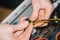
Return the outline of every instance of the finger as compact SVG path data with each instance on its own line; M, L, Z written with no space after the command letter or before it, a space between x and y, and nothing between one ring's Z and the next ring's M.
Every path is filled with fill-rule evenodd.
M39 11L39 16L37 21L42 20L44 19L45 11L46 10L42 9ZM42 27L44 23L45 26L44 22L41 22L36 24L35 23L34 27Z
M39 11L39 15L38 20L40 20L44 19L45 11L46 10L42 9Z
M39 12L39 16L37 21L42 20L44 15L44 10L40 10ZM42 22L35 24L34 27L39 27L44 23Z
M33 11L32 16L30 18L31 21L35 21L38 17L38 11Z
M39 27L42 27L49 25L47 24L49 23L45 23L41 26Z
M47 7L45 13L45 19L49 19L54 9L54 8L50 6L51 7Z
M33 29L33 27L32 22L22 35L19 36L19 39L25 40L29 40L31 33Z
M22 24L23 20L24 22L27 17L23 17L20 19L20 24L21 22Z
M39 23L37 23L33 26L36 27L40 27L45 23L41 22Z
M14 34L15 37L17 37L23 33L25 31L23 30L19 31L16 31Z
M30 18L31 21L35 21L38 17L38 13L40 8L40 4L39 1L35 0L32 0L33 12L31 17ZM36 2L37 2L37 3L36 4Z
M16 25L14 25L13 29L14 27L14 31L21 30L25 29L29 24L28 21L25 21Z

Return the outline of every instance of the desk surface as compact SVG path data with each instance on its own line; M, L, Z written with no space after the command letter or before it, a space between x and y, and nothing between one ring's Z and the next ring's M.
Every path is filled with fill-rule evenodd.
M4 20L12 11L12 9L8 9L3 7L0 7L0 22Z

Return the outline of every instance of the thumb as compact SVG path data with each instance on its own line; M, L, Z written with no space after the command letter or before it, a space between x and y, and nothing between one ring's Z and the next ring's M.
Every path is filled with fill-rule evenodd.
M31 21L35 21L38 17L38 11L35 12L34 10L30 18Z
M16 25L14 25L15 27L14 26L14 31L21 30L25 29L29 24L28 21L25 21Z
M33 23L30 23L29 27L22 33L23 34L19 36L19 39L24 40L29 40L31 33L33 29Z
M40 4L38 0L32 0L32 4L33 10L32 16L30 18L31 21L35 21L38 17L38 13L40 8Z

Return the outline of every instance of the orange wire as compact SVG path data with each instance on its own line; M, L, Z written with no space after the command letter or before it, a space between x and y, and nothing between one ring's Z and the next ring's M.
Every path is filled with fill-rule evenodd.
M58 40L60 33L59 31L56 35L55 40Z

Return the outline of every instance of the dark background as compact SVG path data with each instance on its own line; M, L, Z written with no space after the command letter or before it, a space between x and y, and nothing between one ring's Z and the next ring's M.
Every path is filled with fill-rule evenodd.
M0 6L6 7L7 8L14 9L24 0L0 0Z

